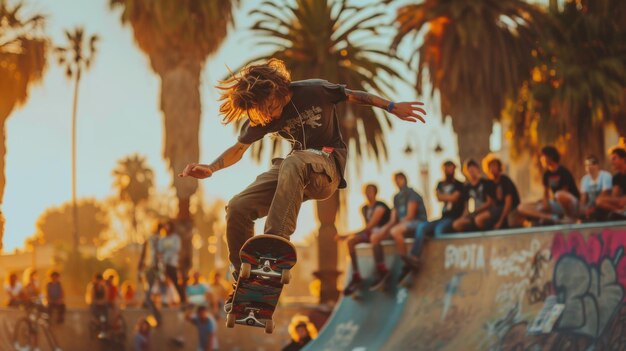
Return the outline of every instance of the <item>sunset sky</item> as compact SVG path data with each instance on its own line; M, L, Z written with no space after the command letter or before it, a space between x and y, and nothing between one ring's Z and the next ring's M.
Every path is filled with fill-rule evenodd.
M29 0L25 13L45 13L48 19L47 31L56 46L66 42L62 31L82 24L88 34L96 33L100 36L99 51L92 69L84 75L79 96L78 121L78 197L95 197L101 199L113 193L111 171L119 159L132 153L143 154L154 171L158 189L166 189L172 180L161 155L163 130L159 108L159 77L150 70L147 58L134 43L131 29L120 24L119 13L109 10L107 0ZM34 233L36 220L46 208L60 204L71 199L70 149L72 84L65 79L64 72L51 57L43 83L33 89L26 105L14 112L7 123L6 193L2 209L6 218L5 250L10 251L23 245L24 239ZM456 155L456 143L449 125L442 127L438 104L423 96L428 114L427 125L410 124L396 120L388 139L390 159L379 169L369 160L361 170L361 178L356 178L356 172L350 171L349 219L347 229L356 229L362 224L358 208L362 202L359 186L365 181L375 181L381 186L380 197L389 202L394 192L390 175L399 169L408 173L411 185L421 190L417 180L417 160L415 154L408 159L403 152L408 139L412 139L413 147L421 150L426 143L439 141L445 149L440 158L430 157L432 184L440 177L439 165L442 160ZM255 40L247 29L252 21L248 14L255 1L243 1L243 6L235 13L236 25L218 53L209 59L202 77L201 91L203 112L200 135L201 149L201 162L209 162L237 139L233 127L221 125L217 109L217 92L213 87L218 79L226 76L226 65L235 69L249 59L268 49L254 47ZM208 198L229 198L240 191L267 167L268 161L260 165L245 156L240 163L204 181L202 188ZM302 207L296 240L316 228L312 203ZM416 98L412 87L398 82L397 94L388 98L398 101L412 100ZM414 73L405 70L409 81L414 81ZM395 13L395 6L389 9L389 21ZM388 38L381 38L383 43L389 43Z

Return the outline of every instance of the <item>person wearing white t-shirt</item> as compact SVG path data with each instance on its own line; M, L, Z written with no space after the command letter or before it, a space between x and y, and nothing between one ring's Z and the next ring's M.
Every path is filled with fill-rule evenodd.
M18 277L16 273L11 273L4 287L5 293L6 291L8 301L7 302L7 307L18 307L23 301L23 288L22 284L18 281Z
M587 173L582 177L580 186L581 192L580 205L579 214L584 221L593 221L599 219L599 214L596 205L596 200L602 195L609 195L612 187L612 177L610 173L600 169L599 162L596 156L591 155L586 157L585 162L585 169Z

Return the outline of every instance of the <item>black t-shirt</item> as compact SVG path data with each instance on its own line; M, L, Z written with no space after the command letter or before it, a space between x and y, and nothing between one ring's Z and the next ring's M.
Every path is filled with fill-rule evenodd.
M383 216L377 226L381 226L385 224L389 221L390 217L391 210L384 202L380 201L376 201L372 207L370 207L366 204L361 208L361 212L364 219L367 224L372 217L374 212L378 207L382 207L384 210Z
M242 126L238 141L245 144L251 144L263 138L266 134L275 133L289 141L295 150L314 149L320 150L326 146L335 148L333 155L342 176L344 171L347 157L347 148L342 138L337 118L335 105L347 99L345 92L345 86L318 79L309 79L290 83L290 89L293 94L291 99L284 108L280 118L275 120L264 126L251 126L250 121L246 120Z
M442 211L442 217L455 219L461 216L463 212L464 206L463 198L461 195L458 200L453 203L449 202L445 202ZM455 179L451 182L445 181L440 181L437 186L436 190L444 194L449 195L457 191L463 194L463 183Z
M618 186L621 192L621 195L624 196L626 195L626 174L620 173L618 172L613 176L612 181L613 187Z
M488 198L494 198L494 184L489 179L482 178L474 185L468 181L464 184L463 189L463 201L467 202L471 199L475 200L474 201L474 209L477 209L485 204L488 200Z
M494 193L496 205L499 207L504 207L506 198L506 196L511 195L512 197L512 205L511 209L515 209L520 203L520 199L518 191L516 187L512 181L509 177L505 175L501 175L498 183L494 183Z
M312 339L308 336L299 341L292 340L291 343L286 346L281 350L283 351L298 351L305 347Z
M553 195L560 190L566 190L577 198L579 198L580 194L578 190L576 182L573 177L570 171L561 165L553 172L547 169L543 175L543 185L551 190Z

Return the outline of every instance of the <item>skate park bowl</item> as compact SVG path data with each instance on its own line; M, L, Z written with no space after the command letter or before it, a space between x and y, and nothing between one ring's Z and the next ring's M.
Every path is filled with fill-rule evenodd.
M421 259L421 266L410 288L395 288L400 263L397 256L386 254L386 261L394 273L387 292L365 292L356 298L346 297L339 301L333 314L317 338L306 347L305 351L445 350L626 350L626 222L617 222L516 229L479 233L453 234L426 242ZM369 283L374 267L370 245L360 245L357 250L361 273ZM385 250L388 254L393 249L386 244Z
M626 350L626 221L589 224L543 227L448 235L426 242L421 257L421 267L410 288L396 288L396 282L402 264L391 241L384 243L385 259L393 274L386 291L370 292L366 287L373 280L374 264L371 246L366 244L356 247L361 273L365 280L365 289L357 296L340 299L328 321L317 337L303 350L314 351L495 350L596 350ZM218 337L221 351L267 351L280 350L289 340L286 327L294 314L308 314L300 307L279 306L276 313L277 327L273 335L266 335L262 329L239 326L228 330L221 319L218 323ZM195 350L195 329L184 321L181 310L166 310L162 328L152 330L152 351ZM98 350L96 341L89 340L87 324L90 315L87 310L69 309L65 325L53 329L64 351ZM17 310L0 309L0 351L11 351L12 326L22 314ZM140 310L125 310L123 314L127 324L128 350L136 321L147 312ZM169 339L182 335L186 344L180 348L170 346Z

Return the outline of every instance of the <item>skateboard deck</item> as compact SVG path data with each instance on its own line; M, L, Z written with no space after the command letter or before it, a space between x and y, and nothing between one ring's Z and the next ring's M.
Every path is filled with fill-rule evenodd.
M284 284L288 283L291 277L290 270L295 264L297 260L296 249L289 241L281 237L272 235L257 235L247 241L240 250L240 256L242 263L231 310L227 317L227 327L231 328L238 324L265 328L266 333L271 333L274 327L274 323L272 318Z

